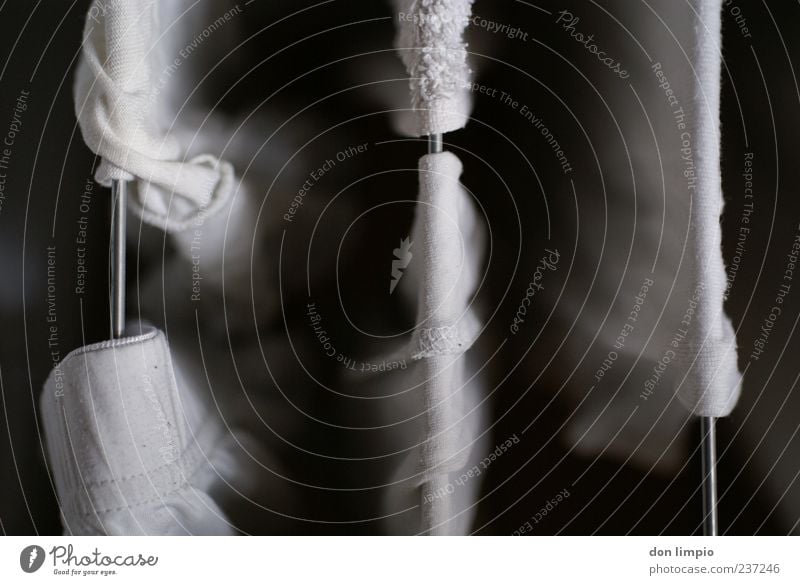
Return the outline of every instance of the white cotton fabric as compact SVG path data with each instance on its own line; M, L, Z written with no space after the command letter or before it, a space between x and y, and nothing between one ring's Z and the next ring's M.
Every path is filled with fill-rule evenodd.
M171 232L183 230L191 226L200 214L211 215L223 207L235 188L232 166L206 153L187 159L185 149L175 137L168 134L160 126L157 114L162 86L167 68L158 66L155 47L161 33L156 2L149 0L127 0L123 2L107 2L96 0L91 5L84 28L82 55L77 69L74 90L76 113L83 137L88 147L103 159L96 172L96 180L107 187L113 180L132 181L130 205L146 222Z
M485 240L483 226L471 197L459 182L462 166L455 154L444 152L422 156L419 165L420 194L411 238L414 257L401 283L404 288L416 287L417 323L409 344L398 358L411 361L406 378L394 373L390 375L398 383L403 382L421 393L421 439L398 471L388 496L390 506L401 507L399 502L412 499L402 495L403 490L414 495L414 506L419 506L418 533L434 535L467 534L474 514L474 504L480 480L476 478L461 485L456 482L458 472L473 463L472 459L482 452L476 446L483 423L483 414L480 405L483 394L474 351L470 351L482 326L473 301L480 280Z
M659 51L659 66L686 113L692 149L690 160L699 181L694 190L688 190L687 161L681 151L681 133L662 87L654 83L644 84L633 101L615 91L617 78L601 79L600 93L611 96L610 110L629 112L619 120L627 143L624 151L600 119L590 122L589 133L600 137L604 168L609 169L604 192L580 194L580 217L600 217L606 221L580 223L580 236L572 273L586 275L581 279L569 277L565 292L551 288L557 317L569 330L563 367L578 368L574 381L564 388L571 414L564 431L569 448L586 457L609 457L647 472L675 475L685 462L686 454L691 448L692 415L723 416L731 411L739 394L735 342L731 325L723 310L724 275L722 265L719 218L722 202L719 179L718 99L711 115L696 76L681 47L692 47L702 35L712 35L713 54L719 59L719 38L703 28L689 6L663 1L653 5L663 20L633 19L631 33L640 38L659 38L667 27L678 40ZM698 114L711 122L717 154L698 157ZM728 355L716 353L716 362L693 363L705 338L710 346L730 348ZM631 75L656 80L652 62L631 59ZM696 259L700 254L715 282L712 296ZM638 123L638 98L645 104L652 126ZM698 284L706 287L699 307L694 305L693 296ZM706 332L718 328L723 335L724 343L713 342ZM712 237L715 242L697 243L698 230ZM704 83L706 93L718 91L718 81ZM711 203L702 216L698 214L702 198ZM560 213L564 213L570 198L564 196ZM653 282L642 298L642 287L648 280ZM708 197L710 183L716 184L714 197ZM624 9L625 0L617 0L614 7Z
M66 534L81 535L168 535L191 534L222 535L234 533L225 516L208 494L216 475L211 459L226 456L217 452L222 445L219 425L206 416L197 397L178 387L167 342L161 331L150 328L139 335L83 347L71 353L50 374L45 384L40 406L47 446L48 458L57 491Z
M402 133L417 136L443 133L463 128L466 124L471 107L469 84L471 72L467 63L466 44L463 39L464 31L469 21L473 0L394 0L395 16L397 27L395 45L410 78L411 101L413 117L403 122Z
M461 421L467 414L465 408L466 363L462 356L473 344L480 328L480 321L470 302L478 285L482 258L481 249L471 250L467 242L479 243L482 238L474 238L479 226L474 204L459 182L463 165L453 153L446 152L424 156L420 161L420 194L412 239L421 253L422 279L419 295L417 326L412 338L411 358L422 361L419 372L425 398L425 441L422 446L420 462L424 481L422 511L422 531L431 534L449 534L448 523L454 514L453 497L447 494L428 502L424 492L436 494L451 481L451 473L460 470L466 465L474 437Z
M720 160L721 9L723 0L693 0L692 6L696 12L695 32L697 41L692 61L695 75L691 134L693 142L696 173L695 189L690 189L691 201L690 226L685 260L689 263L689 287L684 291L688 299L698 291L700 297L687 338L678 351L678 359L687 372L678 389L678 397L685 406L699 416L719 417L728 415L736 404L740 391L741 376L737 362L736 337L730 321L722 309L727 282L721 247L721 230L720 217L723 205Z

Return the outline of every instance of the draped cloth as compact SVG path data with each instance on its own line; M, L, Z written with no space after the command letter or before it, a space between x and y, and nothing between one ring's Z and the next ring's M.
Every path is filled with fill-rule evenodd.
M684 292L687 299L697 297L697 307L685 340L675 352L686 374L677 391L678 398L691 411L700 416L718 417L728 415L736 404L740 391L741 378L737 362L736 338L732 325L723 308L727 280L721 248L721 232L720 217L723 205L720 158L721 25L722 0L692 0L691 5L695 14L695 32L697 41L692 59L695 77L691 126L688 134L692 143L682 154L687 165L684 175L691 200L690 222L686 253L689 277Z
M152 0L128 0L119 3L95 0L90 8L84 28L82 54L77 68L74 89L76 114L83 138L89 148L102 159L96 173L96 181L108 187L113 180L133 181L130 205L144 221L171 232L183 230L194 224L199 218L213 214L224 207L235 187L232 165L209 154L200 154L187 159L185 146L163 129L158 114L163 101L162 93L172 73L180 64L160 64L155 47L162 35L157 3Z
M419 293L417 327L412 337L411 358L420 362L418 367L419 379L424 388L425 410L425 441L422 446L420 463L426 485L423 489L422 531L433 534L449 533L448 522L453 514L453 495L449 494L450 472L462 469L466 464L475 436L463 420L467 415L465 395L468 378L464 354L471 348L480 329L480 322L471 300L479 283L482 255L482 238L476 236L481 230L473 200L459 182L462 166L457 157L449 152L425 155L420 161L420 194L413 238L422 254L423 275Z
M390 533L416 533L434 535L456 535L469 533L481 480L471 474L469 481L459 480L465 469L473 467L484 454L486 436L483 380L479 374L481 353L473 346L483 326L473 297L479 287L485 246L485 227L472 198L459 181L463 165L450 151L423 156L419 162L419 196L410 241L415 254L398 288L416 305L416 325L405 345L389 359L409 361L407 370L386 375L394 388L401 384L414 401L418 413L417 438L412 440L408 456L396 471L387 494L387 518L401 509L413 509L419 512L389 527Z
M165 335L151 327L139 335L82 347L69 354L50 374L45 384L40 404L49 460L67 535L129 535L230 534L234 532L223 513L208 494L219 472L211 461L225 459L221 427L203 406L201 400L184 385L179 386Z

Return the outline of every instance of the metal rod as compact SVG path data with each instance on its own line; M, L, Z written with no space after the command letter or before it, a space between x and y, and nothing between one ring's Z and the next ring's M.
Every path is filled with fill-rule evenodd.
M112 255L111 270L111 326L113 338L121 338L124 334L125 327L126 257L126 233L127 185L125 181L114 180L112 184L112 215L111 248Z
M717 461L715 419L714 417L701 417L701 448L702 468L703 526L704 536L718 536L717 498L717 474L716 465Z
M428 153L439 153L443 152L443 134L432 134L428 136Z

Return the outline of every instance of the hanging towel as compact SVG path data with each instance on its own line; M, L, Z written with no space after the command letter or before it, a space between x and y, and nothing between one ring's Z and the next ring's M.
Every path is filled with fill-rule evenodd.
M474 438L462 422L468 412L464 409L466 376L464 353L473 345L481 325L471 301L479 283L482 246L472 251L469 244L483 243L473 235L480 229L473 201L458 181L463 167L458 158L450 152L425 155L420 161L420 194L413 238L421 252L422 282L419 292L417 327L413 334L411 349L411 359L422 361L418 369L419 383L423 385L425 401L425 439L421 451L421 466L425 483L422 500L422 530L431 534L444 534L454 511L448 485L452 482L451 473L462 469L466 464Z
M234 532L225 516L208 494L217 471L211 463L219 454L214 451L221 446L220 426L205 414L199 400L184 388L179 391L167 342L162 332L151 328L140 335L83 347L69 354L50 374L45 384L40 404L49 460L60 504L66 535L167 535L190 534L225 535Z
M696 44L692 61L695 77L690 137L691 143L684 151L686 186L691 202L689 233L685 258L688 265L688 288L683 290L687 299L697 297L697 306L685 341L675 353L687 374L678 388L678 397L689 410L700 416L718 417L728 415L736 404L740 391L741 375L738 370L735 334L731 322L722 309L727 281L721 250L721 232L720 217L723 205L720 160L721 9L723 0L693 0L691 4L696 16L695 24Z
M463 39L463 34L469 20L473 0L394 0L395 16L397 27L395 46L409 74L413 117L401 122L402 133L414 136L420 136L447 132L463 128L467 121L471 107L469 81L471 72L467 63L466 44Z
M171 232L183 230L196 223L199 217L211 215L224 207L235 186L232 165L205 153L187 159L185 149L176 138L161 129L157 114L163 86L169 78L169 67L158 67L156 45L160 39L158 3L151 0L129 0L111 3L95 0L91 5L84 28L82 55L77 69L74 90L76 114L84 140L89 148L103 158L96 172L97 181L108 187L113 180L133 181L130 200L132 208L147 222Z
M402 388L418 401L420 435L389 483L384 503L391 533L411 532L434 535L467 534L473 519L480 478L471 476L469 481L458 481L462 470L478 463L473 458L482 456L485 437L485 413L481 401L484 395L482 380L476 373L479 368L479 355L472 348L482 326L473 298L480 282L485 236L484 228L471 197L459 182L462 164L450 151L422 156L419 165L420 193L410 241L415 255L400 284L405 295L413 288L417 312L416 326L406 347L386 361L409 361L409 369L386 374L395 388ZM411 507L420 513L397 517L391 516Z
M473 501L479 482L474 480L457 491L454 474L469 463L480 429L480 385L468 366L465 354L472 346L481 326L471 300L477 289L483 250L482 227L470 198L458 181L463 167L458 158L449 151L423 156L419 165L420 192L412 238L416 245L419 270L408 270L405 288L412 282L417 288L417 324L406 356L413 362L410 379L422 391L424 412L422 428L423 440L400 469L394 492L405 489L404 479L411 470L417 478L420 533L434 535L467 533L474 510ZM411 115L400 120L401 133L417 136L445 133L465 127L471 107L469 88L470 72L463 35L471 13L472 0L394 0L397 30L395 46L410 78Z

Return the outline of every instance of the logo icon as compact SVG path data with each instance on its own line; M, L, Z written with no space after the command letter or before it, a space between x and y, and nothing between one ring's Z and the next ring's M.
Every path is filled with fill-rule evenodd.
M37 545L30 545L23 549L20 555L20 565L22 570L27 573L32 573L41 568L45 560L45 552L43 548Z
M392 267L390 285L390 295L392 294L403 275L403 271L407 268L413 256L410 250L412 243L408 238L400 240L400 246L394 249L393 252L395 258L392 262Z

